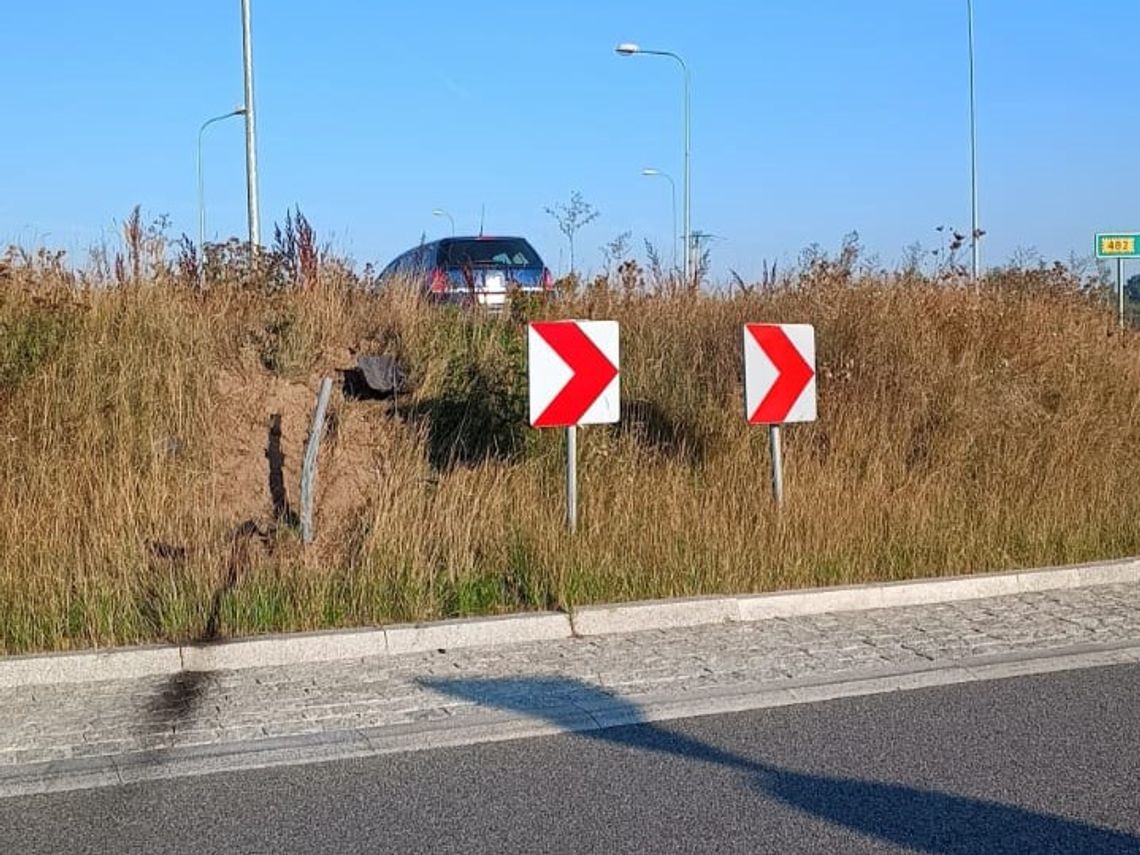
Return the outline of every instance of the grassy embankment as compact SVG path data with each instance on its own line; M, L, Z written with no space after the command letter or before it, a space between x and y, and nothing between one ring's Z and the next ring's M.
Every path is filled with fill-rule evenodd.
M1140 338L1113 332L1111 316L1058 271L996 275L980 291L914 276L862 278L821 264L775 289L724 297L586 289L556 310L562 316L621 321L623 422L580 432L581 526L576 538L563 532L561 431L535 432L525 426L525 330L520 319L490 319L430 308L399 292L367 296L340 267L307 268L305 286L280 290L216 285L200 293L184 273L119 270L115 287L79 288L76 277L43 258L15 260L0 271L0 653L347 626L652 597L751 591L938 575L1105 558L1140 552ZM817 326L820 421L785 430L787 504L779 515L769 501L767 436L742 420L740 328L748 320L811 322ZM415 388L394 402L334 397L329 435L322 450L317 543L302 550L294 521L299 453L319 377L351 366L354 352L397 352L411 367Z

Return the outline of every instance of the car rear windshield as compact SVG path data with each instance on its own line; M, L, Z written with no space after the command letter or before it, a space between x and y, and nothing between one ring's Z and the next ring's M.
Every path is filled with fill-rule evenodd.
M439 261L443 267L482 266L525 267L537 266L541 264L536 253L525 240L513 239L486 238L480 239L446 241L441 244Z

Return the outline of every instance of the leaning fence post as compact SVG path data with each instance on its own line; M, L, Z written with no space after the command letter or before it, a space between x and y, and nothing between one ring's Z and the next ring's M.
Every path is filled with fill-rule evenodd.
M301 482L301 526L303 543L308 544L313 540L313 515L314 489L319 448L332 387L332 379L327 377L322 380L303 459Z

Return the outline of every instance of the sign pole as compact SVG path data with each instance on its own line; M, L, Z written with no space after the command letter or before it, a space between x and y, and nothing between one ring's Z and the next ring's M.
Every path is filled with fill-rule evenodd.
M528 388L530 425L537 428L565 428L566 466L565 504L567 529L573 534L577 527L577 426L585 424L616 423L620 420L619 324L615 321L541 321L528 324Z
M566 448L567 454L566 477L566 518L569 531L575 534L577 523L577 488L576 467L577 447L576 434L577 430L576 426L567 426L566 431Z
M772 481L773 495L777 508L782 507L783 501L783 483L781 437L781 429L779 424L772 424L769 429L772 470Z
M1125 262L1124 258L1118 258L1117 270L1119 310L1119 321L1120 329L1123 330L1125 326Z
M769 426L772 494L777 510L782 509L784 494L781 437L783 424L816 421L817 415L815 361L815 330L810 324L744 324L743 346L745 383L745 415L749 424Z
M1126 299L1125 260L1140 258L1140 233L1098 233L1095 237L1096 259L1116 258L1117 262L1117 287L1119 324L1122 332L1126 325Z

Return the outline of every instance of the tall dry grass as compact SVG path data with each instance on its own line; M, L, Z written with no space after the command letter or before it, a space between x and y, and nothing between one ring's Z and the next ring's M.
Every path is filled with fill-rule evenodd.
M195 278L159 269L110 287L91 288L56 264L26 258L3 267L0 300L0 651L14 652L364 624L624 599L849 583L1087 560L1135 553L1140 545L1140 347L1135 333L1116 334L1109 314L1060 270L993 276L980 291L913 276L863 277L817 265L774 288L743 295L656 294L597 283L554 306L519 306L506 318L490 318L426 306L400 288L373 295L339 265L311 263L298 287L189 287ZM362 352L395 353L409 366L414 389L390 402L336 397L321 466L321 501L316 545L304 550L290 519L273 509L263 437L235 457L232 383L245 393L292 383L300 393ZM561 434L526 428L524 320L536 315L617 319L622 329L622 423L580 432L581 522L576 537L563 528ZM782 513L771 506L766 432L743 423L740 328L747 321L808 321L817 327L820 421L785 430L787 501ZM241 508L220 472L249 470L260 492Z

